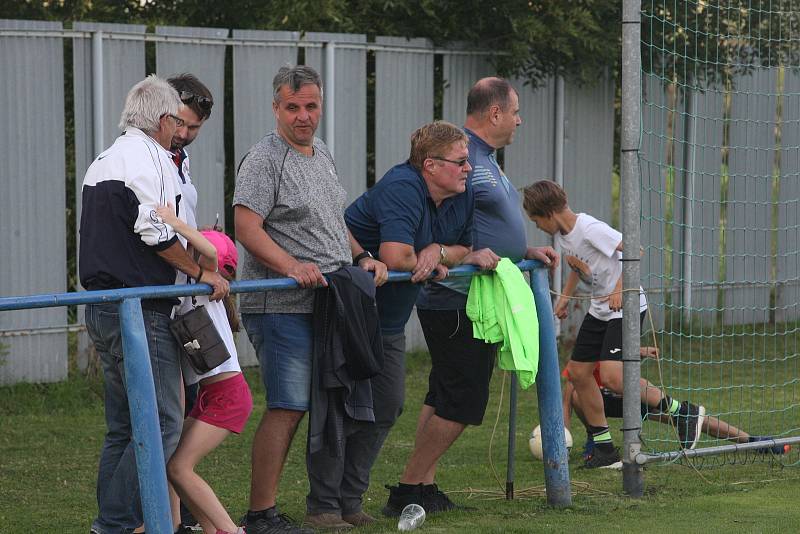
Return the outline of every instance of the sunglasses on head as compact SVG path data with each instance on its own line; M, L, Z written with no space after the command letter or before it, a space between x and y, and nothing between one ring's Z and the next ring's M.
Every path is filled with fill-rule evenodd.
M213 102L210 98L203 96L197 95L191 92L187 91L180 91L179 95L182 102L187 105L192 103L196 101L198 106L204 111L208 111L213 107Z

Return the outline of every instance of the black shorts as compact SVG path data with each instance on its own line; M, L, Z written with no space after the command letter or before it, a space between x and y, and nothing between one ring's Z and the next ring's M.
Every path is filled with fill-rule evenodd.
M604 407L604 411L606 418L623 418L623 397L605 388L601 388L601 392L603 399ZM648 415L648 406L645 404L640 404L640 409L642 420Z
M577 362L618 361L622 359L622 317L605 321L598 319L587 313L582 323L576 339L576 343L572 353L571 359ZM646 311L640 313L640 325L643 321Z
M459 310L418 310L418 315L431 357L432 366L429 378L429 389L424 402L435 409L435 414L444 419L468 425L480 425L486 410L489 394L489 385L495 364L496 346L473 337L473 327L463 308Z

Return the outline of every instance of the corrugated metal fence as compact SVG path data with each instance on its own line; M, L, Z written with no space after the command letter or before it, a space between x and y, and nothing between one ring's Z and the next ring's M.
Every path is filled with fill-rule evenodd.
M726 86L689 90L677 87L654 75L643 76L641 169L642 181L642 245L645 250L641 271L644 285L647 289L657 329L676 330L681 319L701 325L749 325L796 320L800 315L800 267L798 260L798 177L800 173L800 72L791 68L759 67L747 74L735 74Z
M193 177L199 192L198 222L211 225L218 214L224 222L224 138L232 134L236 161L275 124L271 110L271 80L278 67L302 58L320 71L325 82L325 116L317 133L332 147L342 181L352 201L367 188L367 145L375 143L375 177L407 157L410 132L434 117L434 63L442 55L443 117L459 125L463 122L467 91L478 78L493 73L485 54L458 47L435 49L427 40L380 37L369 43L364 35L234 30L209 28L157 27L154 34L145 33L145 26L75 22L69 31L56 22L0 20L0 121L5 126L0 132L0 205L2 268L0 292L2 296L65 292L67 283L66 206L65 185L66 153L65 118L74 113L74 152L77 205L72 207L80 217L80 183L99 146L107 148L118 134L117 124L127 90L145 76L146 42L155 42L156 72L163 76L192 71L214 92L216 104L212 115L190 150ZM605 78L592 88L566 87L564 107L564 184L575 207L610 221L614 108L614 81ZM0 314L0 384L55 381L66 378L68 363L67 316L64 308ZM513 80L520 93L522 125L504 156L506 171L517 188L555 173L555 81L534 92L520 80ZM226 47L232 48L233 96L233 130L224 132L224 92ZM72 45L74 108L69 115L65 107L64 49L68 40ZM374 54L375 111L367 113L368 54ZM415 318L408 327L409 349L425 347ZM249 342L242 336L239 345L244 362L255 362ZM530 243L545 244L550 240L529 226ZM368 139L369 121L374 121L374 139ZM79 351L86 347L85 339L80 339Z

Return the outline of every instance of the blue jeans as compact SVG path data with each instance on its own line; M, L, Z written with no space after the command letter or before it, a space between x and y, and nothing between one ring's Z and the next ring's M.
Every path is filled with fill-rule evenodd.
M265 313L261 314L242 314L242 320L250 340L256 351L260 366L263 383L266 389L267 405L269 409L285 409L305 412L309 410L313 348L313 314L307 313Z
M143 523L143 517L127 396L118 303L87 305L85 314L87 329L103 366L106 423L107 430L99 462L97 485L98 516L92 524L92 529L99 534L128 534ZM182 428L183 414L181 399L181 370L178 346L169 329L170 316L144 309L143 314L157 401L162 442L165 460L169 459L176 448Z

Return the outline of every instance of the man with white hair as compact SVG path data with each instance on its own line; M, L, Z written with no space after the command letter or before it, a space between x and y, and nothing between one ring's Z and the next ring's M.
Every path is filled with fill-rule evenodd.
M181 191L175 166L171 161L170 142L183 121L177 115L182 105L177 92L165 81L153 75L135 85L128 93L119 126L124 133L90 165L83 182L79 256L81 285L88 290L175 284L178 269L198 282L209 283L214 289L212 299L220 299L229 292L228 283L217 273L205 271L188 255L173 229L157 216L155 207L172 203L181 217ZM103 366L107 431L100 458L97 483L98 515L92 525L92 532L99 534L127 534L142 524L143 520L124 374L124 365L118 303L87 304L86 311L87 329ZM142 299L142 308L154 381L165 460L169 459L177 445L183 421L179 348L169 329L171 312L178 298Z

